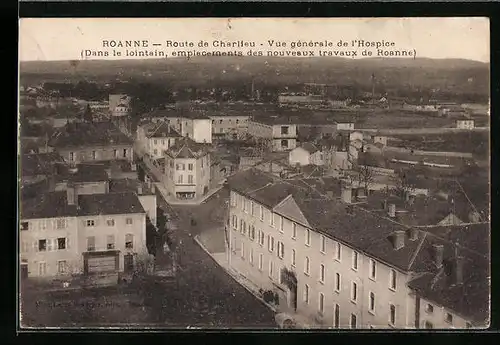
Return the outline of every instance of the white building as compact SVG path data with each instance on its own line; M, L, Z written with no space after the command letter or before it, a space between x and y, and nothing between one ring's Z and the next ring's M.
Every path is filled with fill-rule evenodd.
M248 134L249 134L257 138L261 138L269 140L271 147L273 151L289 151L294 149L297 145L297 124L290 121L291 119L267 117L267 118L252 119L249 123L248 128Z
M142 153L146 153L154 159L162 158L165 151L175 144L176 140L180 139L181 135L164 120L157 122L149 122L138 125L136 137L137 136L136 146Z
M475 125L475 124L473 119L465 118L461 118L463 119L458 119L456 122L456 127L459 129L474 129Z

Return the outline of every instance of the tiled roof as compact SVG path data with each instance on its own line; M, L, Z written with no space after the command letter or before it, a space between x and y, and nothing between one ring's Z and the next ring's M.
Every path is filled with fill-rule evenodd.
M138 198L136 193L130 192L124 192L120 193L99 194L83 195L79 195L79 204L78 215L81 216L108 215L119 214L146 213L145 212Z
M148 188L147 184L139 180L135 179L130 179L124 178L126 179L116 179L110 180L109 185L109 193L132 192L137 193L140 185L142 187L142 194L146 195L148 194L152 194L150 188Z
M208 145L204 144L198 143L187 137L184 137L178 140L177 140L175 144L169 148L166 152L169 155L174 158L198 158L208 154Z
M159 122L161 123L150 123L143 125L146 135L149 138L168 137L181 137L181 135L166 122L164 121Z
M311 154L317 152L319 150L313 143L305 142L307 143L303 143L300 147L302 148Z
M21 207L21 219L28 219L66 217L103 215L145 213L145 212L136 194L131 192L101 194L83 195L78 196L78 206L72 205L68 205L66 191L59 191L41 194L34 198L23 201Z
M66 147L83 147L96 146L119 145L130 145L134 144L131 140L110 122L78 123L76 122L67 124L60 130L53 134L50 140L50 146L63 148Z
M25 176L48 175L52 174L54 171L54 165L58 163L64 163L63 159L58 153L52 152L53 153L30 154L22 154L20 162L21 172L21 176L25 177Z
M69 181L77 183L86 182L98 182L107 181L109 177L106 171L106 166L102 164L94 164L86 163L76 165L76 171L72 171L68 166L60 166L58 170L58 174L56 177L56 181Z

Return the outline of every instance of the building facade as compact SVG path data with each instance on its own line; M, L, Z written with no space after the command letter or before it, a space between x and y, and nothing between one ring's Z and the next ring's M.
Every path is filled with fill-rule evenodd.
M249 134L257 138L262 138L270 141L271 149L276 152L293 150L297 145L297 124L293 123L274 121L274 119L266 120L260 120L254 119L249 121L248 130L248 134Z
M212 134L220 136L223 135L228 136L239 133L245 133L248 128L248 122L251 116L245 115L208 115L212 122Z
M182 136L178 132L168 125L166 121L162 121L160 122L151 122L138 126L137 131L137 139L136 144L141 152L149 154L154 159L162 158L164 156L164 152L174 145L176 140Z
M459 129L473 129L475 126L474 120L470 119L461 119L456 121L456 127Z

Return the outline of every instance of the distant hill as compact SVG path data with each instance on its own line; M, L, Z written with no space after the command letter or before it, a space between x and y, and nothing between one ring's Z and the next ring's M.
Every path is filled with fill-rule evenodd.
M430 59L426 58L408 59L386 58L350 59L325 57L307 58L228 57L206 58L201 57L188 59L181 58L132 60L102 60L30 62L20 62L21 78L27 77L64 78L70 80L112 78L133 78L146 77L150 79L168 80L175 82L205 85L213 80L224 81L248 80L252 78L257 82L269 84L283 84L311 82L348 85L353 84L370 85L372 74L375 74L377 83L383 84L386 88L405 86L454 90L458 92L489 93L489 64L470 60L458 59Z

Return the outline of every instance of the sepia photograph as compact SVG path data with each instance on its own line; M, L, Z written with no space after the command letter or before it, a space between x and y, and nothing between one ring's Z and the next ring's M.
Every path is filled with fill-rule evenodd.
M415 17L407 18L23 18L19 22L18 179L18 331L77 329L128 330L132 329L321 330L446 330L487 329L490 325L491 260L490 161L490 19L479 17Z

